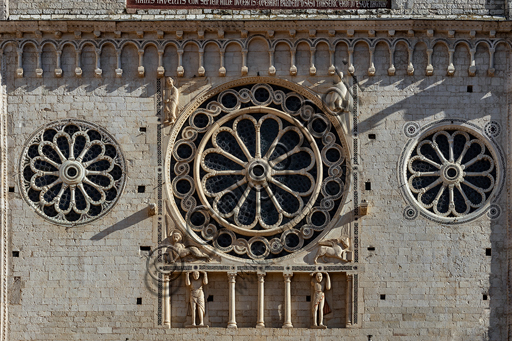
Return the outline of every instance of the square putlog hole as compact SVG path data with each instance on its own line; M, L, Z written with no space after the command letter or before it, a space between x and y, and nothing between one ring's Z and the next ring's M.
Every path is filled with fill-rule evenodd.
M306 296L306 302L311 302L311 296L307 295L309 296Z
M142 305L142 298L138 298L136 299L137 305Z
M145 186L138 186L137 191L139 193L145 193Z
M147 128L145 127L141 127L140 126L139 131L144 133L147 132Z
M207 302L213 302L214 300L214 296L213 295L209 295L207 298Z
M369 134L368 137L369 139L374 140L376 139L376 134Z
M473 86L472 85L468 85L467 87L467 91L468 93L472 93L473 91Z
M367 181L369 182L365 182L365 190L369 190L373 189L371 187L371 182Z
M15 187L9 187L9 191L10 193L14 193L15 191Z
M380 297L381 300L385 300L386 299L386 295L385 294L381 294Z
M17 258L19 257L19 251L12 251L12 257Z
M485 254L487 255L485 256L491 256L492 255L492 251L491 248L486 248Z

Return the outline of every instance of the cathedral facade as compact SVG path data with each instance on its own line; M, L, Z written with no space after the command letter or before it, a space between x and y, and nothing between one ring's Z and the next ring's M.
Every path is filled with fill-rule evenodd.
M511 24L508 1L461 3L410 1L195 1L121 0L78 2L0 0L0 79L1 263L1 340L5 340L311 339L376 340L508 340L512 324L510 313L509 171L511 62Z

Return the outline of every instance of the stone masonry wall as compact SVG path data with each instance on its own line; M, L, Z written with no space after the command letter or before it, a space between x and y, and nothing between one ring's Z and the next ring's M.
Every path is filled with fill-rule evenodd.
M168 329L157 325L157 300L155 289L147 279L145 257L140 246L156 246L157 217L148 217L147 206L157 200L156 80L157 48L148 47L144 56L145 76L137 75L138 55L135 46L127 46L122 53L123 78L115 78L116 56L114 47L104 47L100 57L102 78L94 77L95 55L93 46L85 47L81 57L83 78L74 77L75 53L71 46L65 46L62 56L63 78L54 77L56 58L51 46L45 47L42 60L43 78L36 78L37 52L28 44L23 53L24 78L16 78L17 52L11 45L5 46L3 78L7 87L7 111L9 123L9 186L15 189L9 195L10 251L19 251L19 257L10 258L12 280L9 311L9 340L208 340L218 337L227 340L240 340L257 336L262 339L305 340L313 337L354 341L367 340L367 335L374 335L374 340L505 340L507 334L506 307L507 295L507 197L503 193L497 202L503 210L501 216L493 221L484 215L468 223L449 225L437 223L420 216L413 220L404 218L405 201L402 196L397 174L400 156L409 138L404 133L404 123L413 121L422 126L443 119L462 119L481 127L493 120L503 128L495 141L509 155L507 135L510 67L509 51L504 43L496 46L494 77L488 76L489 52L481 45L475 51L476 77L469 77L470 53L460 44L454 50L454 75L448 78L449 50L441 43L435 46L432 59L435 74L426 77L426 44L418 44L413 53L414 75L407 75L408 51L406 44L397 44L395 57L396 75L388 76L390 62L387 45L375 45L375 77L368 76L370 57L367 43L355 44L354 77L349 76L345 62L349 52L344 44L335 49L335 65L344 73L346 82L357 82L359 99L358 134L360 141L359 183L361 198L370 202L370 214L359 219L361 271L358 286L360 320L357 326L342 329L344 317L331 319L332 328L325 330L306 330L310 276L297 274L292 277L293 314L298 329L280 329L284 287L282 274L268 274L265 281L267 329L250 328L255 315L256 275L237 279L237 290L244 293L236 302L241 328L233 330L223 328L227 320L227 279L225 274L211 274L207 295L215 296L208 309L211 329L179 329L188 322L185 290L178 286L172 309L173 328ZM47 123L63 118L77 118L95 123L107 129L119 143L127 162L127 186L119 201L107 215L89 224L70 228L54 225L38 216L22 199L17 178L20 155L26 141L35 130ZM178 78L177 85L182 92L182 105L191 101L204 89L240 78L240 48L233 44L226 51L226 77L218 77L218 58L205 58L206 77L197 77L198 58L193 46L184 53L185 78ZM321 93L335 80L328 73L328 54L319 47L316 63L317 75L309 76L309 52L301 47L297 53L298 76L290 76L287 49L275 61L277 76ZM268 69L268 53L257 43L248 50L249 77ZM333 275L332 310L343 311L345 275ZM165 53L164 64L169 75L174 76L177 64L175 52L170 47ZM486 248L492 249L492 256L486 256ZM145 186L145 192L139 193L138 186ZM104 2L116 9L116 3Z

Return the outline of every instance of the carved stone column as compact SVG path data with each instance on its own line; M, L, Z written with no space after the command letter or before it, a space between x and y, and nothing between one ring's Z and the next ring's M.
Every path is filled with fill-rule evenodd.
M263 328L265 327L264 318L264 282L266 274L260 273L257 274L258 278L258 314L256 328Z
M170 327L171 325L171 313L170 290L170 282L168 276L164 276L162 285L163 297L163 306L164 320L163 324Z
M228 273L229 291L229 319L228 323L227 328L237 328L236 317L235 303L235 299L236 289L235 291L236 278L237 274L235 273Z
M346 325L347 327L352 325L352 281L353 275L351 274L347 274L346 277L347 277L346 296L346 310L345 308L346 314Z
M285 311L283 328L293 328L293 326L291 320L291 277L294 275L291 273L286 273L282 275L284 276L285 293L285 301L284 299Z

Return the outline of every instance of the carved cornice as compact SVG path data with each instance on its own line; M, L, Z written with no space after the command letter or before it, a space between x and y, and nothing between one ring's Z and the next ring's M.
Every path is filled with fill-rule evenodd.
M488 32L492 31L509 33L512 29L512 21L452 20L309 20L297 21L293 20L255 21L153 21L144 22L124 21L119 22L113 21L79 21L75 20L63 21L33 21L6 21L0 22L0 33L29 32L39 31L44 32L73 32L77 31L86 32L136 32L140 31L151 32L159 31L168 32L181 31L185 32L210 31L216 31L221 30L226 32L241 31L250 31L266 32L269 30L280 31L293 29L297 31L308 31L312 29L319 31L337 30L342 31L352 30L359 31L365 31L369 30L380 31L394 30L399 31L421 31L432 30L439 31Z

